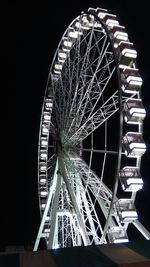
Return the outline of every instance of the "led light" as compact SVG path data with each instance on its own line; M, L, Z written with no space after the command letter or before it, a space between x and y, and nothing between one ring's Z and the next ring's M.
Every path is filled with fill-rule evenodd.
M131 142L133 143L129 144L130 149L137 149L138 151L139 148L146 149L146 147L145 143Z
M138 216L134 206L133 200L131 199L120 199L116 202L115 206L116 204L116 209L121 222L130 222L136 220Z
M64 41L63 43L65 47L71 48L71 47L73 43L70 41Z
M127 182L128 185L133 184L138 184L142 183L143 185L143 182L141 178L129 178L128 177Z
M41 191L40 193L41 197L46 197L48 195L47 191Z
M136 58L137 57L137 53L136 50L125 48L122 50L122 54L127 57Z
M60 58L66 59L67 58L67 54L62 52L59 52L58 55Z
M143 108L136 108L134 107L130 109L129 112L130 114L134 114L134 116L139 116L144 117L146 113L145 109Z
M40 164L40 170L41 172L45 172L46 170L46 164L42 164L44 163Z
M46 147L48 145L48 141L46 140L41 140L41 145L42 147Z
M126 69L127 65L121 64L119 64L119 68L122 69ZM129 90L129 92L130 92L130 91Z
M45 106L46 110L50 110L52 108L53 104L52 102L47 100L45 103Z
M143 182L141 178L129 178L128 177L127 182L128 185L133 184L138 184L142 183L143 185Z
M134 88L132 89L129 87L122 85L121 87L123 91L123 92L131 94L131 93L136 94L138 93L139 89L140 88ZM125 66L121 65L121 67L119 64L119 68L122 69L123 69L127 66L123 65Z
M137 82L141 84L142 84L142 78L141 77L133 76L129 75L131 76L128 76L126 80L127 80L127 83L133 82Z
M47 154L45 153L41 153L41 159L46 159L47 158Z
M45 209L46 204L41 204L41 209Z
M143 140L142 135L141 133L135 132L128 132L123 138L123 144L125 152L125 153L127 156L128 157L137 157L141 156L145 153L146 147L146 146Z
M121 170L119 171L119 175L120 181L122 185L123 190L125 191L129 191L129 192L133 191L137 191L141 189L142 189L143 185L143 181L140 174L139 169L138 167L129 166L128 168L127 166L125 167Z
M49 228L45 228L44 231L45 233L49 233L50 231L50 229Z
M46 114L45 113L44 118L45 123L47 120L47 122L50 121L51 116Z
M125 243L129 241L129 239L127 238L117 238L119 239L115 239L113 243L117 244L120 243Z
M61 72L59 71L54 70L54 73L58 75L61 75ZM54 78L57 79L57 77Z
M45 183L46 185L46 178L41 178L40 180L40 184L44 185Z
M123 211L121 212L122 218L127 218L125 217L133 218L137 219L138 215L137 217L137 212L134 210L126 210L128 211Z
M128 34L124 32L118 31L117 30L114 34L114 37L119 40L127 41L128 39Z
M83 17L82 20L81 28L85 30L89 30L90 29L89 25L89 21L88 21L87 17Z
M99 12L98 15L99 18L102 19L105 17L106 13L102 12Z
M42 133L43 135L47 135L48 133L49 132L47 127L43 126L42 129Z
M69 37L73 39L77 39L79 35L79 32L77 31L70 31L69 33Z
M60 64L55 64L54 68L57 70L60 70L58 71L62 70L62 65Z
M113 27L115 25L119 25L119 22L116 20L112 19L108 19L106 22L106 25L110 27Z

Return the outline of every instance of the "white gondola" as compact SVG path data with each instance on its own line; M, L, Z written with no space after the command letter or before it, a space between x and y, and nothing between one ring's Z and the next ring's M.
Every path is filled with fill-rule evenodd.
M119 177L123 190L128 192L134 192L139 190L143 188L143 181L138 167L128 166L125 167L119 171Z
M126 231L124 227L120 228L121 227L113 226L115 227L111 227L108 231L108 238L110 243L116 243L114 244L121 243L125 243L129 241Z
M132 199L118 199L120 200L116 201L115 205L117 212L119 218L122 223L131 222L132 222L138 219L138 216L133 202Z
M129 124L137 124L142 123L146 115L146 112L143 106L142 101L141 99L129 99L131 98L127 99L125 103L124 104L123 108L124 116L125 121Z
M145 153L146 149L146 144L145 144L141 133L137 132L129 132L125 134L122 140L124 149L125 151L126 156L129 157L140 157Z

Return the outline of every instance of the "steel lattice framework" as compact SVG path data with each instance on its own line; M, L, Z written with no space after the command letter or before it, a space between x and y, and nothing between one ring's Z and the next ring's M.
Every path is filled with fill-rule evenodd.
M142 138L142 123L145 116L145 110L142 104L141 95L142 80L138 70L136 61L137 53L129 39L124 26L120 25L116 16L108 13L106 9L96 8L89 8L88 13L81 13L68 27L62 37L55 54L50 70L43 103L39 136L38 169L39 201L41 216L41 222L34 248L37 251L41 238L45 239L47 248L54 248L105 243L127 242L129 238L127 234L130 224L134 225L142 234L145 238L150 239L150 234L139 221L134 203L138 190L142 189L143 183L140 173L141 158L146 148L145 144Z

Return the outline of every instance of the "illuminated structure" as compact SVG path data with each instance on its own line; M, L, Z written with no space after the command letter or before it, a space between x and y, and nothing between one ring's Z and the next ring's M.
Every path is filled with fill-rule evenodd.
M128 242L128 229L132 223L142 234L145 238L150 239L150 234L138 220L138 212L134 204L137 192L144 186L140 171L141 158L146 149L142 136L142 122L145 116L145 110L142 104L141 95L142 80L138 70L136 61L137 53L129 39L124 26L120 26L117 17L100 8L94 9L90 7L87 13L83 13L73 20L64 33L56 51L50 70L45 93L43 104L39 137L38 177L39 193L39 201L41 216L41 222L34 248L37 251L41 238L45 239L47 248L54 248L95 244L124 242ZM117 192L127 194L127 198L119 198Z

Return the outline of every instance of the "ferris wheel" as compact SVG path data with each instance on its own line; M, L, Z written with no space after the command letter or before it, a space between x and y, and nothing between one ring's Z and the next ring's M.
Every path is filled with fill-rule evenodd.
M140 173L141 157L145 153L146 147L142 135L142 123L146 113L142 103L141 88L142 82L136 62L137 54L133 44L129 39L125 27L120 25L116 15L110 14L106 9L96 8L89 8L87 12L83 12L72 21L64 33L57 48L49 73L42 109L39 137L38 158L38 174L39 204L41 216L41 221L34 249L38 249L40 241L45 238L46 248L60 248L65 247L98 244L127 242L130 238L128 231L132 224L146 239L150 239L150 234L138 219L138 212L135 203L136 195L143 186L143 181Z

